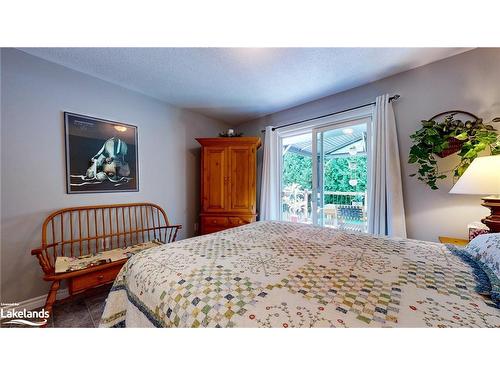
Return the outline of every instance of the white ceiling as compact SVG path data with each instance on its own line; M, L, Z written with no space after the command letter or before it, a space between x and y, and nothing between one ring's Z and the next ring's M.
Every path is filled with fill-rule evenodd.
M243 48L24 48L25 52L145 94L177 106L195 111L231 124L237 124L251 119L282 110L374 81L466 51L465 48Z

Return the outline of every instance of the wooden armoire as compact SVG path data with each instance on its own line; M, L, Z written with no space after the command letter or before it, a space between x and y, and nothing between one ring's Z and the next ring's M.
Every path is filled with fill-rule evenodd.
M256 218L256 160L257 150L262 143L259 137L221 137L219 138L196 138L202 146L201 159L201 197L200 234L207 234L253 222Z

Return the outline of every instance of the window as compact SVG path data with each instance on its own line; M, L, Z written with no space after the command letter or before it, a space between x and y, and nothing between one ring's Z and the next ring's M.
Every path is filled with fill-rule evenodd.
M278 135L280 158L280 220L305 223L361 232L367 232L367 201L369 181L369 165L368 154L371 119L371 108L367 111L348 116L329 118L320 122L308 123L292 129L282 128Z

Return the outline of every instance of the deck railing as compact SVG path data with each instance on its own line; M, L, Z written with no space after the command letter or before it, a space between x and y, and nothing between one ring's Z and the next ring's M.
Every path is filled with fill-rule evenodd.
M325 226L348 230L363 232L367 232L367 217L366 212L367 192L352 192L324 191L324 198L325 203L322 209L318 211L319 220ZM282 204L282 220L305 223L312 223L312 192L304 189L302 210L296 215L291 215L285 204Z

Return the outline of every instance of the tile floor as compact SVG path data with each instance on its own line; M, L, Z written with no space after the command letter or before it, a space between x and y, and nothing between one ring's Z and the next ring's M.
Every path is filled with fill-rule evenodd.
M111 285L108 285L90 290L85 293L75 296L64 302L59 302L54 305L52 316L49 318L48 327L61 328L91 328L98 327L99 323ZM12 327L11 325L1 323L2 328ZM18 328L20 326L13 326Z

